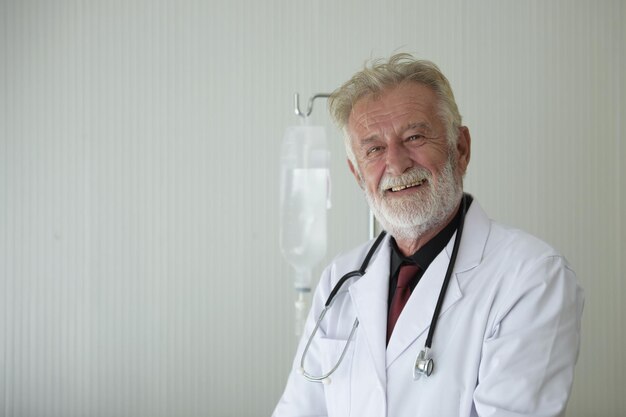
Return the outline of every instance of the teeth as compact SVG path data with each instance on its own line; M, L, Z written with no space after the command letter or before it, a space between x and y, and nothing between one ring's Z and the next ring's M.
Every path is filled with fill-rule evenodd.
M412 183L404 185L397 186L390 189L393 192L401 191L402 190L412 187L420 185L425 181L423 178L422 180Z

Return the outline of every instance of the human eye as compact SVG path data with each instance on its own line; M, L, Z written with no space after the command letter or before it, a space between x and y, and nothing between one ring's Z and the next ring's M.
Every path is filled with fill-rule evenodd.
M420 133L416 133L408 136L403 140L407 143L420 144L427 138L426 135Z
M381 153L383 149L383 147L378 145L374 146L370 146L372 147L367 148L365 153L366 157L373 157Z

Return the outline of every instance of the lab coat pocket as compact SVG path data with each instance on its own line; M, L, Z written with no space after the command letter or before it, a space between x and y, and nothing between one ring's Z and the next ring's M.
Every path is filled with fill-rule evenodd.
M348 416L350 409L350 393L351 371L354 352L354 342L349 342L344 339L321 338L320 340L322 369L324 373L327 373L336 367L336 369L327 379L324 383L324 388L329 416ZM345 353L342 360L341 358L345 349Z

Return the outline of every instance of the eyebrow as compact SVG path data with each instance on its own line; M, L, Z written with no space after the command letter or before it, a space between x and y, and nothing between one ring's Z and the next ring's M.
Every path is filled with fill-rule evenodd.
M371 144L379 143L380 142L380 138L378 134L374 134L372 135L361 139L357 139L358 141L358 147L361 151L365 151Z
M358 139L359 143L359 145L364 146L377 141L378 139L379 141L379 135L375 134L361 139Z
M422 129L427 131L432 134L432 128L430 124L425 122L411 122L413 123L409 123L399 131L403 133L409 130L418 129Z
M426 122L410 122L402 127L399 131L400 135L410 130L416 130L420 129L425 130L428 134L433 134L432 128L430 124ZM372 135L364 138L357 139L360 147L364 147L378 140L379 140L379 135L376 133Z

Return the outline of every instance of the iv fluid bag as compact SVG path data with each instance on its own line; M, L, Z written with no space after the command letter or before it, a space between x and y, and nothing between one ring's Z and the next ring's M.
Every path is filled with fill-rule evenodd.
M323 126L300 126L287 128L282 145L280 183L280 246L283 256L296 269L295 289L305 291L310 290L311 270L325 255L327 243L327 210L330 205L330 186L329 153L326 147L326 136Z

